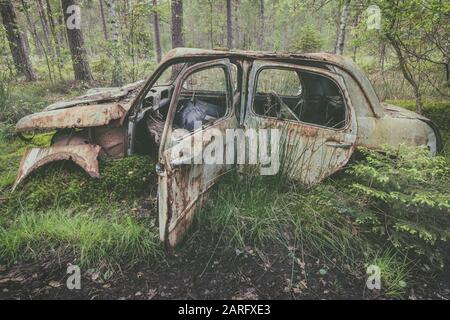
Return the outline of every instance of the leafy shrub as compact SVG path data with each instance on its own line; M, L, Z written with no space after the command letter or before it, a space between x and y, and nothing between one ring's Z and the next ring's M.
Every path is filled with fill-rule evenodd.
M0 111L0 121L5 123L14 124L21 118L26 115L34 112L41 111L48 101L42 96L47 92L40 92L41 88L36 85L32 87L28 87L26 90L22 90L21 86L20 85L10 88L9 97Z
M305 53L312 52L316 52L320 51L323 45L323 40L320 35L314 27L310 26L305 26L300 33L300 38L294 43L293 48L296 51Z
M3 115L6 109L11 98L11 91L10 84L6 76L0 73L0 121L2 121L3 117Z
M348 171L353 179L350 189L356 193L360 203L365 203L366 210L355 211L357 223L370 228L373 233L385 237L396 247L406 252L429 259L431 263L441 268L448 263L449 256L448 247L448 240L450 233L450 184L448 163L443 156L429 157L429 151L424 147L413 148L402 146L397 149L385 146L383 153L361 149L366 159L353 164Z
M109 75L111 71L112 67L112 63L111 65L110 60L106 55L99 55L101 56L97 59L96 59L91 62L92 68L92 72L96 74L95 75L97 80L106 81L109 79Z

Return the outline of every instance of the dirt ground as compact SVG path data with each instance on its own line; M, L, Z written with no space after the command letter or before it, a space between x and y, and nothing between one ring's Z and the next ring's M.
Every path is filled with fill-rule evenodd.
M94 270L81 270L81 290L69 290L66 286L68 262L49 260L44 262L16 265L10 267L0 266L0 299L384 299L388 298L381 291L369 291L365 285L365 278L347 274L329 267L320 260L310 257L306 258L304 263L290 258L285 254L281 255L275 249L272 254L263 253L256 249L224 253L224 249L212 247L175 251L167 255L163 261L154 266L144 263L125 270L116 272L112 275ZM450 299L450 282L448 278L430 278L422 282L413 284L402 298L411 299Z

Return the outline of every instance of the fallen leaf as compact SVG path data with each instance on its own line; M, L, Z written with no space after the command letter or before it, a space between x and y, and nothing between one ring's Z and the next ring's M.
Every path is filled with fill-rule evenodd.
M49 284L50 287L57 288L61 287L62 285L60 282L56 281L50 281Z

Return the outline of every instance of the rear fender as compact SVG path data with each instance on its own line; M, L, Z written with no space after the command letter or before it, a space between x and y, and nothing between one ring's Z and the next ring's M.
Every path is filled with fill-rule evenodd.
M101 146L90 144L84 144L80 145L74 145L52 146L48 148L31 148L26 150L21 162L12 191L16 189L17 185L21 183L26 177L39 168L49 163L62 160L68 160L72 161L82 168L84 171L92 177L99 178L99 169L97 157L101 149Z

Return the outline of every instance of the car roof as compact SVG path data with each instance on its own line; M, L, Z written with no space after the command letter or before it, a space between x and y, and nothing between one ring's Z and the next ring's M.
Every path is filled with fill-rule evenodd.
M216 57L217 59L224 58L239 58L259 60L268 60L288 62L299 62L318 65L331 65L340 68L350 75L357 83L361 88L369 103L369 106L377 117L382 116L383 110L377 95L365 73L351 60L339 55L324 52L314 53L273 52L264 51L230 50L224 48L210 49L188 48L179 47L171 50L164 56L162 63L172 60L191 58L205 58Z

